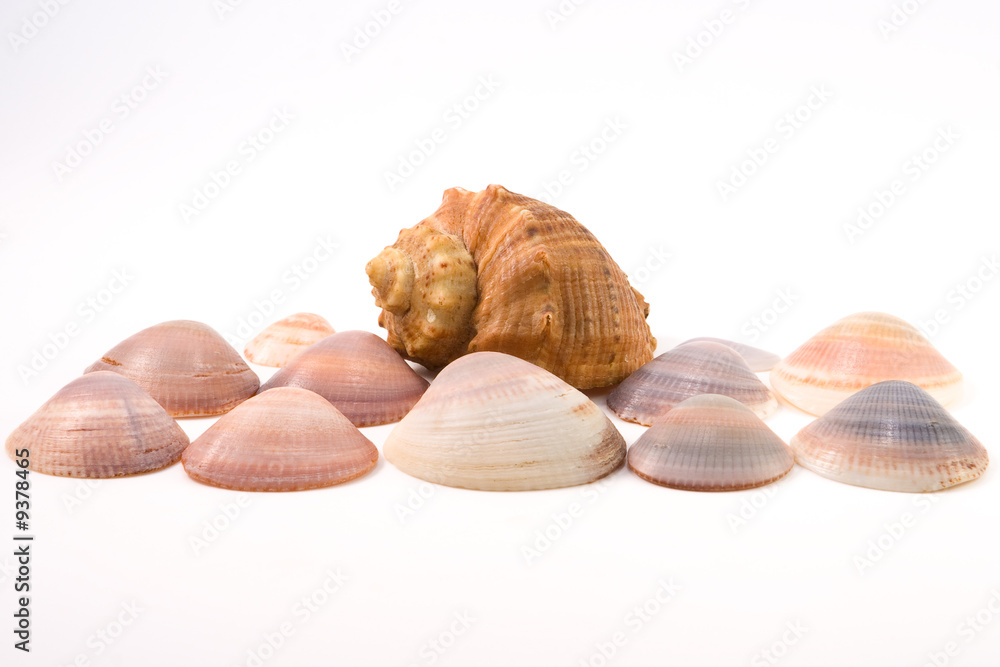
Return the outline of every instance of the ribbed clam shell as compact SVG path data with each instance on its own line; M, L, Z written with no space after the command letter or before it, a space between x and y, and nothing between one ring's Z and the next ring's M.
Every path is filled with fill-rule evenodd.
M775 391L791 404L814 415L822 415L855 392L878 382L889 380L907 380L925 389L945 406L962 395L962 377L960 372L940 354L917 329L899 318L879 312L865 312L846 317L818 333L784 359L771 371L770 382Z
M848 484L892 491L919 492L935 491L974 479L982 475L988 464L988 454L978 440L954 419L940 403L920 387L905 381L887 381L870 386L856 393L800 431L791 441L797 462L802 466L828 478Z
M699 394L720 394L734 398L750 408L763 420L777 409L776 399L737 352L722 344L709 341L699 341L679 345L642 366L609 394L606 405L623 419L649 426L683 400Z
M261 393L274 387L293 386L311 390L327 399L356 426L371 426L399 421L417 402L428 386L428 382L422 378L383 340L374 334L362 331L345 331L331 335L309 347L276 373L260 389Z
M214 486L245 491L296 491L331 486L362 476L374 468L378 457L378 450L352 423L324 398L308 390L292 387L278 387L253 397L222 417L185 450L182 459L185 470L193 479Z
M384 457L403 472L427 481L457 487L496 491L516 491L564 487L591 482L620 468L625 456L625 442L605 414L586 396L551 373L513 356L492 352L478 352L461 357L444 368L415 407L388 436L383 447Z
M387 329L388 342L403 355L434 370L470 351L498 351L519 357L552 372L578 389L614 386L653 356L656 345L647 323L648 304L595 236L568 212L493 184L479 193L457 188L446 190L439 210L412 228L402 230L395 244L387 248L365 266L380 312L379 324Z
M29 458L29 470L52 475L91 478L106 478L154 471L175 463L189 443L187 435L162 407L133 382L112 372L96 372L81 376L61 389L8 437L5 450L12 459ZM25 449L30 450L27 457L17 453Z
M249 361L260 365L280 368L284 366L307 347L334 333L334 329L324 317L310 313L298 313L282 319L268 326L245 347L244 354Z
M642 478L653 483L674 488L699 491L727 491L753 488L773 482L788 473L794 464L792 453L780 438L743 404L726 396L708 394L691 397L681 402L643 434L628 452L628 466Z
M233 348L212 328L199 322L180 320L165 322L143 330L124 340L86 369L85 373L103 370L119 373L138 384L173 417L213 416L225 413L254 394L259 386L259 379Z
M752 371L757 372L762 372L769 371L782 359L777 355L759 348L728 340L719 338L707 337L697 337L688 340L681 344L701 341L716 342L727 346L739 353Z

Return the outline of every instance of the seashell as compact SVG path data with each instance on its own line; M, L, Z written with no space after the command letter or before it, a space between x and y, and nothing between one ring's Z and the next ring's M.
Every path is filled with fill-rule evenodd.
M122 341L84 371L88 373L101 370L112 371L128 378L140 386L173 417L213 416L225 413L254 394L259 386L259 379L233 348L212 328L199 322L180 320L165 322L145 329Z
M255 396L222 417L186 449L181 460L186 471L196 481L215 486L244 491L296 491L331 486L362 476L374 468L378 457L378 450L351 422L324 398L313 392L295 387L278 387Z
M680 345L657 357L639 369L612 391L607 398L607 404L621 419L649 426L685 399L700 394L719 394L731 397L746 405L761 419L768 418L777 408L776 399L737 352L722 344L709 341L697 341Z
M427 481L462 488L497 491L519 491L562 487L588 483L607 475L623 465L626 443L602 410L581 393L547 371L515 357L495 352L478 352L463 357L446 366L414 408L391 432L382 447L385 458L405 473Z
M680 344L692 342L705 341L720 343L727 346L739 353L747 363L748 367L755 372L764 372L770 370L782 359L777 355L755 347L736 342L718 338L708 337L698 337L687 340Z
M874 312L865 312L845 317L818 333L784 359L771 371L770 382L775 391L789 403L811 414L822 415L860 389L885 380L905 380L920 386L945 405L958 399L962 393L962 377L960 372L940 354L916 328L895 316Z
M244 354L248 360L259 365L282 368L305 348L334 333L334 329L327 320L318 315L310 313L297 313L273 323L267 327L245 346Z
M29 470L51 475L90 478L105 478L137 474L161 469L176 462L189 442L187 435L162 407L133 382L118 374L109 372L95 372L81 376L62 388L8 437L5 451L14 460L26 458L18 453L28 449Z
M628 452L628 466L643 479L667 487L699 491L729 491L753 488L771 483L787 474L795 464L792 453L782 440L749 408L730 397L704 393L682 401L644 433Z
M261 393L275 387L290 386L308 389L327 399L356 426L371 426L398 421L414 406L428 387L428 382L422 378L383 340L372 333L361 331L344 331L327 337L305 350L272 376L260 389Z
M953 418L932 395L912 383L901 381L886 381L862 389L801 430L790 442L798 464L832 480L854 485L893 491L916 492L935 491L978 478L988 466L988 454L979 441Z
M618 383L652 357L656 345L645 319L649 306L597 239L569 214L547 204L492 185L477 194L457 187L445 191L441 208L413 228L402 230L395 244L382 251L366 267L377 305L382 309L378 323L388 331L388 343L407 358L434 370L471 351L498 351L519 357L554 373L576 388L604 387Z

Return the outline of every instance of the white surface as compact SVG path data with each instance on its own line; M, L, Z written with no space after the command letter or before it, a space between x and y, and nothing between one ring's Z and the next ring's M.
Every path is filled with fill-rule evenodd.
M876 309L920 323L940 309L949 320L932 340L967 375L968 393L953 413L996 454L997 279L962 303L955 293L997 250L998 5L984 0L926 3L886 40L877 25L894 11L891 2L586 2L553 30L545 17L558 3L407 2L361 53L348 63L339 46L388 3L244 2L220 19L212 1L133 3L95 0L64 5L27 44L0 48L2 160L0 275L5 313L2 429L5 434L115 342L148 325L177 317L201 320L230 335L277 293L283 300L266 320L307 309L325 315L336 328L379 331L363 265L404 228L433 212L447 186L480 189L493 182L536 196L565 169L573 182L554 200L597 234L653 305L650 320L662 349L691 336L722 335L786 354L818 329L851 312ZM265 665L600 665L599 644L624 639L607 664L771 665L761 654L798 621L808 630L782 653L781 665L920 665L955 641L948 665L994 665L1000 652L1000 618L987 610L978 631L965 623L1000 593L997 474L931 497L840 486L800 468L766 491L700 495L655 487L622 470L601 486L516 494L479 493L439 487L403 522L396 509L424 487L382 460L372 475L340 488L290 495L255 495L217 539L196 555L190 540L239 495L190 482L180 466L139 478L101 482L75 507L66 503L85 483L33 474L33 652L22 656L5 629L0 663L7 664L239 665L286 621L293 632ZM898 177L906 192L852 245L843 227ZM243 169L205 210L185 223L178 208L232 159ZM715 185L752 151L768 145L778 151L725 203ZM383 175L436 130L447 139L393 192ZM727 7L733 19L690 66L679 72L673 56ZM112 130L61 182L53 165L106 118ZM959 137L916 182L904 164L949 126ZM80 329L36 376L22 381L17 369L70 323ZM579 516L530 565L521 551L576 502ZM14 466L0 463L1 540L10 545ZM794 133L781 118L809 100L814 86L833 95ZM350 578L314 612L297 605L323 585L329 568ZM34 0L10 0L0 12L5 35L39 10ZM106 287L117 269L132 278L99 314L80 304ZM271 123L275 108L295 116L262 151L242 143ZM166 74L126 116L119 98L140 84L150 66ZM96 637L132 602L143 610L110 646ZM476 620L442 655L428 647L466 611ZM682 588L644 622L632 610L658 594L661 579ZM465 119L450 108L477 90L481 76L499 85ZM303 281L293 274L327 237L339 249ZM786 441L810 418L785 407L769 423ZM5 555L0 606L9 625L15 597ZM879 538L892 545L862 574L855 562ZM611 145L594 160L575 151L605 130ZM735 531L729 518L754 502L764 505ZM898 539L883 536L906 512L914 518ZM786 291L793 304L774 319L766 310ZM754 316L772 321L756 341L750 334ZM184 430L197 437L211 420L186 420ZM365 430L379 446L391 426ZM642 429L621 425L629 443Z

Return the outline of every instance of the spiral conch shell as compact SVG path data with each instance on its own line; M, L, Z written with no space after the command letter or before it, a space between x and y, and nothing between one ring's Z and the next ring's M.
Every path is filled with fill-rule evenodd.
M471 351L497 351L517 356L549 371L576 388L606 387L619 382L652 358L656 343L645 320L649 308L641 294L629 285L627 277L596 238L569 214L547 204L492 185L477 194L457 187L446 191L440 209L412 228L402 230L395 244L386 248L366 266L377 304L382 310L378 323L388 330L388 342L403 355L434 370Z

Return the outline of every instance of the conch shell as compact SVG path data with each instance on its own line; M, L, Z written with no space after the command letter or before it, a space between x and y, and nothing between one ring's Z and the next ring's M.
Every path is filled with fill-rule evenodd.
M656 343L645 320L649 308L641 294L629 285L627 277L596 238L569 214L547 204L493 185L477 194L457 187L445 191L440 209L412 228L402 230L395 244L386 248L365 267L381 312L378 323L388 331L387 341L404 356L434 370L471 351L498 351L520 357L555 374L577 389L615 385L652 358Z

